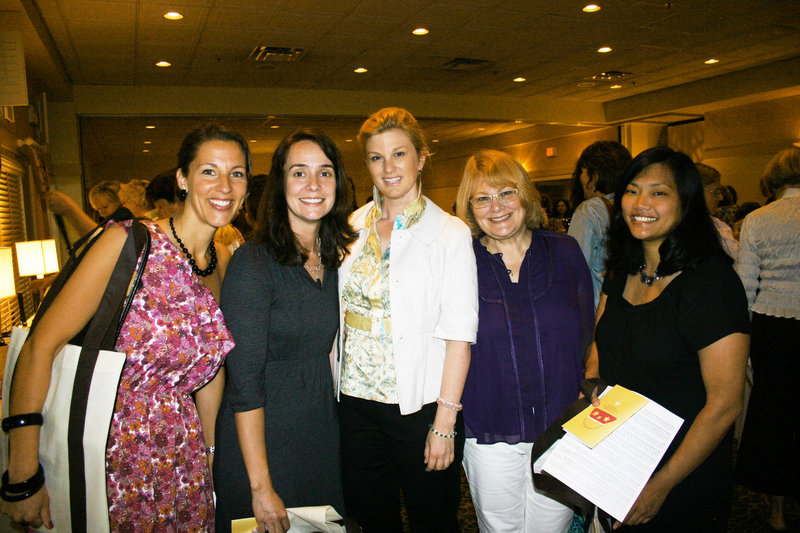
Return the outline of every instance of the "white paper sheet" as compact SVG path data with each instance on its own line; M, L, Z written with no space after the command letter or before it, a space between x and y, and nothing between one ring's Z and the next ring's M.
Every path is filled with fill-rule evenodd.
M289 533L345 533L345 527L333 522L343 519L332 506L317 506L313 507L286 508L290 523ZM232 533L253 533L258 531L256 518L234 519L231 523Z
M568 433L552 446L553 451L544 463L542 469L561 481L618 520L623 521L683 423L682 419L651 400L626 422L592 449L585 445L576 437Z

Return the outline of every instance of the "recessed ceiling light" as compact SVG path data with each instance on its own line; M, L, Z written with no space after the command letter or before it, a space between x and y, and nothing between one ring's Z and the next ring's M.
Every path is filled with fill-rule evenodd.
M439 139L432 139L433 144L434 143L438 143L439 141Z
M157 61L156 66L159 67L165 68L167 67L171 67L171 63L167 61L163 60L158 62Z
M612 51L612 48L607 46L605 46L600 48L596 51L599 53L608 53Z
M517 77L512 80L515 82L519 82L519 83L527 81L525 77Z
M143 149L142 152L144 153L148 153L151 151L148 149Z
M622 85L616 84L610 86L610 89L619 89L623 87Z
M257 141L256 139L252 139L248 141L251 143L256 143Z
M349 143L354 141L351 139L347 139L344 141Z
M179 20L183 19L183 15L181 13L172 11L164 14L163 17L168 20Z
M157 127L154 125L146 125L145 128L148 129L154 129Z
M368 69L363 67L359 67L353 70L356 73L365 73L369 70Z
M281 126L277 125L272 125L271 124L270 129L277 129Z
M593 13L598 11L602 9L601 8L600 6L596 4L588 4L582 8L582 11L588 13Z
M412 33L419 36L426 35L429 33L429 30L425 28L421 27L420 27L413 30Z
M718 63L719 61L719 60L714 58L710 58L706 60L705 59L704 63L709 65Z

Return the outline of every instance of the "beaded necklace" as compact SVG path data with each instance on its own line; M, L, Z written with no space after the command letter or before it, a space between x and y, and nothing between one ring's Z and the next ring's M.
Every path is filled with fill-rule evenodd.
M217 256L214 241L212 240L209 246L210 259L208 268L204 269L200 269L196 264L196 262L176 233L173 221L174 216L171 216L169 220L170 228L173 236L180 248L182 252L186 257L194 273L199 276L206 277L212 274L216 268L217 264Z
M654 282L660 279L661 276L656 269L652 276L646 274L645 271L646 267L646 263L642 263L639 269L640 279L640 283L641 283L647 286L652 286Z

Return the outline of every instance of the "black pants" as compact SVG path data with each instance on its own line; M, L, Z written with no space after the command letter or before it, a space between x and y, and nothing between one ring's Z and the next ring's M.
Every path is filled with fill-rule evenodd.
M737 461L737 481L751 489L771 495L781 495L800 499L800 431L796 422L797 383L800 367L800 320L770 316L753 313L750 357L753 367L753 386Z
M456 424L455 459L447 470L425 472L424 453L429 424L433 422L437 407L435 403L425 405L420 411L409 415L400 415L399 406L360 399L342 395L339 406L342 463L345 503L348 515L356 519L365 533L402 533L400 494L401 487L412 533L443 533L460 531L457 516L460 499L460 473L464 442L463 418L460 413Z

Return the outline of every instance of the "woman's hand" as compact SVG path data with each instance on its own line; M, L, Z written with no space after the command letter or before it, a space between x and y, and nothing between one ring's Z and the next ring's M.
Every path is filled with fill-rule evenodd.
M290 524L287 512L283 502L276 492L270 488L261 492L253 492L252 497L253 511L261 532L278 533L284 533L289 530Z
M48 206L53 213L59 215L66 215L76 209L81 210L70 197L63 193L56 191L50 191L45 195Z
M53 529L53 524L51 520L49 505L49 496L45 487L43 487L32 496L19 502L8 502L4 500L0 500L0 512L11 517L12 520L27 527L36 528L42 527L42 525L49 529Z
M454 439L441 437L429 431L427 435L424 455L426 467L426 471L445 470L451 465L455 458L455 448Z
M665 499L669 493L670 487L661 482L657 473L645 486L626 517L623 523L616 521L613 526L613 529L618 529L621 525L632 526L644 524L650 521L659 511Z
M593 407L599 407L600 405L599 397L598 397L597 393L598 391L596 386L592 391L591 394L591 403ZM582 399L586 397L583 392L584 391L579 391L579 396L577 398Z
M598 395L606 387L600 378L586 378L581 384L578 398L581 399L589 397L592 405L595 407L599 407L600 403Z

